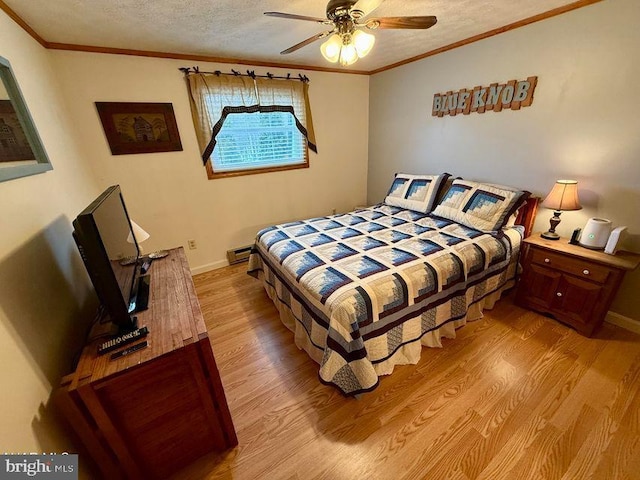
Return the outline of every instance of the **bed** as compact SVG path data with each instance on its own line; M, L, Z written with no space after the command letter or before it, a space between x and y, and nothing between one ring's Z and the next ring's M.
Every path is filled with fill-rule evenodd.
M396 188L397 176L384 203L347 213L286 223L265 228L258 233L249 260L248 273L261 280L268 295L278 309L282 321L294 334L295 344L319 364L319 377L322 382L336 387L346 395L355 395L376 389L381 375L391 374L396 365L415 364L420 360L422 346L442 347L441 338L455 338L455 331L469 321L481 318L483 308L491 309L503 292L513 286L516 278L521 241L530 231L537 199L526 199L527 194L517 196L512 207L504 208L504 225L494 231L483 231L475 222L458 216L464 203L468 204L476 184L461 191L462 181L455 180L444 196L439 190L447 178L429 182L429 201L412 204L404 200L425 197L424 187L419 195L408 185L425 176L413 176ZM478 209L488 209L486 197L479 205ZM508 226L506 217L517 218L513 226ZM490 196L491 209L498 202ZM434 210L435 198L443 198Z

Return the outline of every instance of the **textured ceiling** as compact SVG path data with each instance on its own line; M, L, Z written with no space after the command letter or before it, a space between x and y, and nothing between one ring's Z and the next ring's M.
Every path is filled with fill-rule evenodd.
M263 16L264 11L277 11L324 18L327 0L47 0L3 0L47 42L198 55L320 67L337 67L324 60L319 51L321 40L288 55L280 55L279 52L326 29L322 24ZM574 2L569 0L385 0L370 17L418 15L436 15L439 22L429 30L375 30L376 43L370 55L346 69L371 71Z

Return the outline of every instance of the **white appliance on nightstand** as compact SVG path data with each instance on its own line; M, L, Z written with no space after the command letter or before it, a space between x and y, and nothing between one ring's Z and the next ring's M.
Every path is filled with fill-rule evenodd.
M614 255L627 228L626 226L618 227L612 230L612 225L610 220L601 218L590 218L587 222L580 237L579 244L586 248L598 250L604 249L605 253Z
M615 255L616 252L623 238L626 233L627 228L626 226L622 226L616 228L612 231L610 236L605 247L604 252L608 254Z
M579 242L581 246L592 249L603 249L607 242L611 232L611 221L607 219L597 218L590 218L587 222L582 232Z

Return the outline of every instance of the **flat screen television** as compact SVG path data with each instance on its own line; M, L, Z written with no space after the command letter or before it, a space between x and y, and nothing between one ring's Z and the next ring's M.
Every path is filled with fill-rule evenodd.
M141 297L146 297L144 290L148 288L148 282L141 281L140 266L140 250L135 238L120 187L116 184L106 190L79 214L73 222L73 235L88 273L101 303L109 316L111 322L118 327L118 335L134 330L137 326L136 317L132 314L147 307L140 303Z

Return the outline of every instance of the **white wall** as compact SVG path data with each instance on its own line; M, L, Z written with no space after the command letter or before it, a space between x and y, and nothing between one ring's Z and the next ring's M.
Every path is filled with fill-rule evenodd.
M640 252L640 118L636 93L640 76L640 29L636 26L640 15L640 3L636 0L615 0L602 2L372 76L370 87L368 203L382 200L395 172L438 173L445 171L465 178L523 187L542 197L549 192L556 178L573 178L578 180L583 211L563 213L559 233L566 236L594 215L610 218L615 225L628 225L632 235L625 246ZM538 84L532 106L521 110L438 118L430 116L433 94L538 75ZM628 275L613 306L613 311L640 321L640 271ZM552 211L540 208L535 228L546 231Z
M86 328L87 312L94 309L88 281L71 235L71 220L98 192L84 161L84 155L69 132L70 120L59 94L60 90L49 53L4 14L0 10L0 55L9 60L54 169L46 173L0 183L0 406L0 452L54 452L69 449L50 406L48 397L62 375L70 371L72 360Z
M177 67L188 66L193 62L126 56L56 51L52 52L71 114L75 121L74 134L91 151L88 161L101 187L116 183L121 185L131 217L152 236L142 247L147 251L184 245L191 239L197 240L197 250L187 250L191 268L197 271L226 264L226 250L252 243L259 228L276 223L349 210L366 200L369 76L304 72L310 79L310 98L319 154L309 152L311 168L222 179L208 180L199 153L189 106L185 79ZM111 156L95 106L95 101L172 102L184 151L150 154ZM202 71L239 69L245 72L246 66L198 63ZM256 73L286 74L286 70L255 68Z

